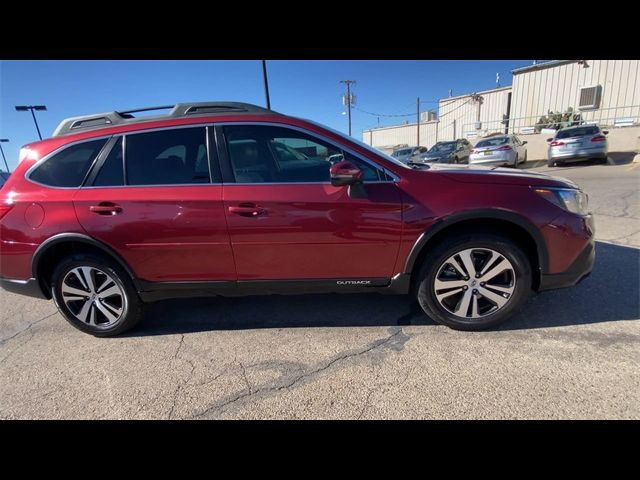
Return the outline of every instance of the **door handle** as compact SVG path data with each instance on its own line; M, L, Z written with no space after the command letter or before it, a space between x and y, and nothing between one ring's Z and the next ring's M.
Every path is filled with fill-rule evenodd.
M232 206L228 207L228 212L236 214L245 217L256 217L264 215L268 212L265 209L254 204L241 204L238 206Z
M90 211L99 215L116 215L121 213L123 209L119 205L108 202L102 202L99 204L90 206L89 209Z

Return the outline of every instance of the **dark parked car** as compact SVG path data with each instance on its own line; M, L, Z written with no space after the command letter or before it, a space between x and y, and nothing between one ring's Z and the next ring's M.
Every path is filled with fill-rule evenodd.
M425 163L435 162L440 163L468 163L471 152L473 148L471 144L465 139L461 139L454 141L442 142L438 142L429 150L419 156L419 161Z
M591 271L594 263L594 227L584 193L573 183L550 176L507 169L458 168L441 165L407 165L341 133L315 123L246 104L217 102L176 104L168 114L135 118L135 111L97 114L64 120L50 138L24 146L19 164L0 193L0 285L9 291L54 300L61 313L74 327L97 336L116 335L134 326L143 316L143 304L164 298L314 292L376 292L415 295L428 316L457 330L479 330L501 324L523 304L530 292L575 285Z
M0 171L0 189L4 185L7 179L9 178L10 174L6 172Z

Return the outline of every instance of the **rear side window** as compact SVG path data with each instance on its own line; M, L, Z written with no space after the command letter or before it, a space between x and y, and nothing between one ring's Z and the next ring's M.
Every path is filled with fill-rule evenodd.
M48 186L57 187L79 187L82 183L93 161L107 141L107 139L101 139L72 145L47 159L30 174L29 178L34 181Z
M125 144L126 184L131 185L169 185L210 183L210 176L206 145L206 131L204 127L194 127L127 135Z
M119 138L110 151L93 183L94 186L120 186L124 184L123 155L122 138Z

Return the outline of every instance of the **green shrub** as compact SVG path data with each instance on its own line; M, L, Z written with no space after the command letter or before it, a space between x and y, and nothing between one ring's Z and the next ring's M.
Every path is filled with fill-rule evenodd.
M535 126L535 130L539 133L544 128L557 129L565 128L570 126L579 125L582 121L581 113L575 112L573 108L569 107L566 112L557 112L549 111L547 115L540 117Z

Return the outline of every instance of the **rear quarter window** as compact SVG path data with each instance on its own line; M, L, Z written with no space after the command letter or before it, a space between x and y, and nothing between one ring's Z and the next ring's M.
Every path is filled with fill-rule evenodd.
M96 157L107 141L107 138L80 143L70 146L48 158L30 173L29 178L34 181L48 186L57 187L80 187L93 161Z

